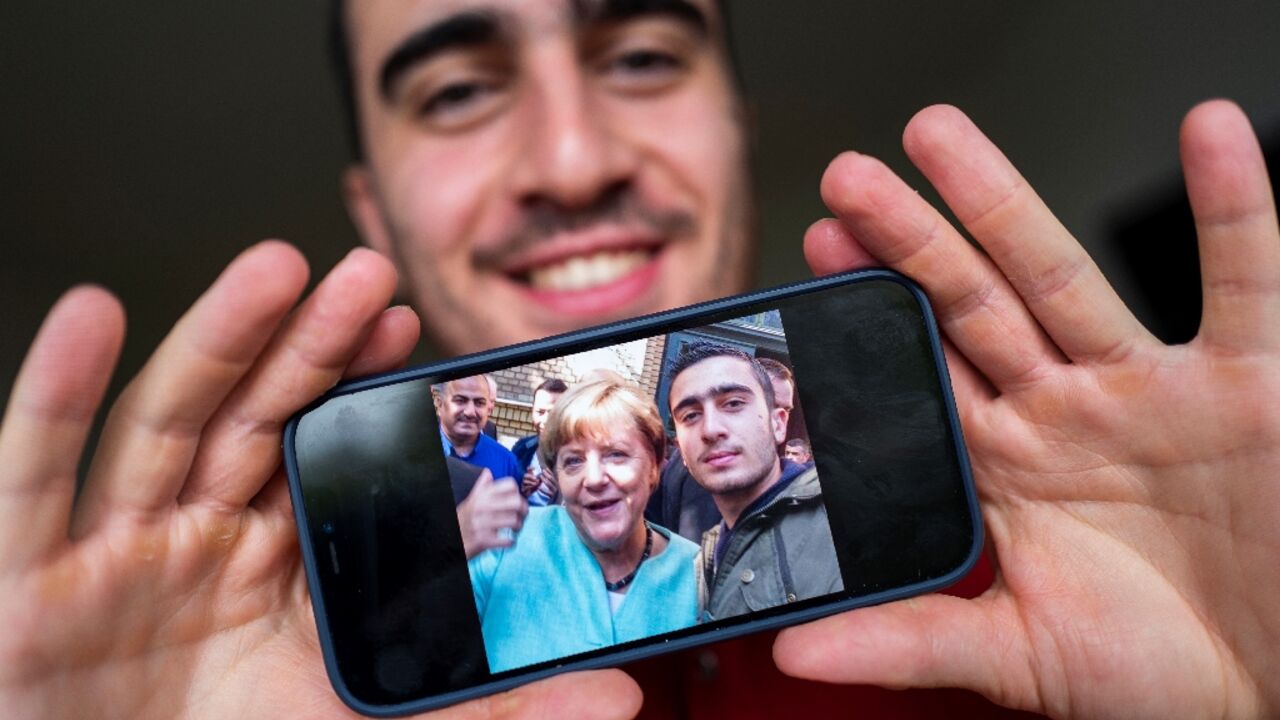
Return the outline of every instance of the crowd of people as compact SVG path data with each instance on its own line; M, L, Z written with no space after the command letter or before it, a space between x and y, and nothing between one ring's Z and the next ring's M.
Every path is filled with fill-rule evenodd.
M531 414L537 432L516 442L512 453L485 436L482 430L495 401L483 376L460 378L436 386L435 399L446 457L472 464L472 471L449 471L490 667L496 672L838 591L843 587L816 468L782 455L796 392L792 371L777 360L755 358L738 349L700 341L684 348L667 370L668 398L646 397L638 385L609 370L589 373L573 387L553 377L536 388ZM566 621L552 639L528 619L553 609ZM666 402L675 431L675 452L668 452L668 439L656 402ZM553 488L552 502L539 502L540 488ZM694 530L689 517L701 521L694 537L682 536Z

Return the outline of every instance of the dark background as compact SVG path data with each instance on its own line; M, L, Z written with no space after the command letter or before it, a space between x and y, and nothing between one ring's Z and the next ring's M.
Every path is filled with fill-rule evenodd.
M880 156L922 188L899 148L900 129L917 109L934 102L953 102L969 112L999 143L1088 248L1143 319L1170 338L1190 336L1198 303L1176 158L1177 123L1195 101L1223 95L1241 102L1272 149L1280 138L1280 2L1055 2L978 0L965 3L807 1L799 3L733 3L735 40L754 117L762 238L759 284L774 284L806 275L798 243L805 226L823 214L816 187L825 164L842 149L854 148ZM337 177L347 158L336 93L324 52L324 2L147 0L117 3L18 0L0 4L0 75L3 79L2 141L4 260L0 265L0 302L5 310L0 351L0 399L6 396L24 349L48 307L70 283L94 280L120 293L130 313L130 335L117 385L137 368L165 330L238 250L265 236L285 237L304 248L318 276L357 242L340 202Z

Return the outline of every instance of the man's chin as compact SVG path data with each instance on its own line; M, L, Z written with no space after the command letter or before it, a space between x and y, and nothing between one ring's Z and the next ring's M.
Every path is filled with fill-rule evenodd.
M740 476L736 473L714 472L704 472L705 483L702 479L694 478L698 483L713 495L731 496L747 492L753 489L756 483L753 479Z

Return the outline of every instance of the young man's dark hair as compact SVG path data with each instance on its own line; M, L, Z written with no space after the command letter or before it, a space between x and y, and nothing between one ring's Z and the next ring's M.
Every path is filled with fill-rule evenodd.
M769 374L758 360L742 350L707 341L695 341L685 346L669 368L667 376L669 387L674 384L675 378L688 368L703 361L716 357L730 357L742 360L750 366L753 375L760 384L768 410L772 411L775 407L775 400L773 384Z

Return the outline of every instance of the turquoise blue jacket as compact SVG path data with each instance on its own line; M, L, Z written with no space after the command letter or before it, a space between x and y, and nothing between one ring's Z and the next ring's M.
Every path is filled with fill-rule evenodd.
M616 614L611 615L603 574L593 555L582 542L567 511L560 506L531 509L513 547L482 552L468 563L490 671L495 673L692 626L696 621L697 608L694 558L699 550L695 544L656 525L653 529L669 539L664 552L643 562Z

